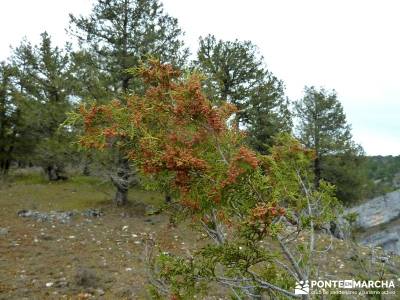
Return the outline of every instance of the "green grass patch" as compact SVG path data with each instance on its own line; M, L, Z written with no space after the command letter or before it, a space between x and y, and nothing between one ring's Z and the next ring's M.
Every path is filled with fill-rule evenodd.
M43 184L47 182L48 181L44 176L43 174L37 173L16 173L18 174L14 174L10 175L9 181L15 182L23 184Z
M39 172L24 172L22 173L11 174L6 184L0 190L0 206L6 206L15 210L24 209L31 209L45 211L49 211L54 210L58 211L75 210L83 210L89 208L95 208L111 204L114 196L115 190L110 182L97 177L81 176L74 176L65 181L50 182ZM157 207L163 202L163 196L157 192L145 191L139 188L134 188L129 191L129 201L133 203L143 203Z

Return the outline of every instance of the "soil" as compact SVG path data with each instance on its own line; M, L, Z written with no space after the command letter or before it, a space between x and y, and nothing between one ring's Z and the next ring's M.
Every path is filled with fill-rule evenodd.
M17 182L0 188L0 227L5 229L0 236L0 299L147 299L147 276L145 264L143 260L144 243L150 235L156 240L158 245L166 251L185 252L187 248L195 246L196 240L192 233L170 225L168 216L162 214L150 216L146 214L147 206L137 199L141 194L132 192L130 206L117 209L100 197L98 202L87 203L100 207L104 214L100 217L85 217L79 214L72 217L70 221L64 224L56 221L39 221L32 218L18 217L17 212L22 209L40 208L40 211L49 211L55 208L63 208L64 200L66 207L71 208L70 199L65 194L70 194L71 199L76 193L70 191L82 189L86 191L90 188L74 183L59 183L50 185L46 183L34 184ZM41 193L51 193L57 204L40 201L32 201L31 196L39 197ZM96 186L93 186L93 193L96 193Z

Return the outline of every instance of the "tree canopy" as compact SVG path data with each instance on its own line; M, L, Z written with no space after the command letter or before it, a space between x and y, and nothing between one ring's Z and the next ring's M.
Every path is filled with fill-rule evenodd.
M30 142L30 149L20 149L24 152L29 151L31 154L30 161L43 167L46 171L50 180L58 180L66 159L70 155L72 150L69 144L72 140L70 131L58 127L66 120L66 113L72 109L74 93L73 86L74 81L71 70L72 65L69 44L63 49L53 46L50 36L45 32L41 34L40 44L34 45L25 40L12 52L11 63L14 69L13 85L14 95L18 96L24 109L20 111L26 133L24 137Z
M258 154L244 144L244 134L235 126L230 126L228 121L236 109L232 104L213 105L203 93L200 78L195 74L184 76L170 65L163 65L156 61L150 61L148 66L141 67L137 73L146 86L144 95L132 95L123 106L118 100L106 105L82 106L77 114L71 116L70 123L83 122L85 127L80 143L85 147L102 149L113 146L116 137L123 136L123 142L116 145L125 151L147 181L147 187L159 190L167 188L173 191L176 201L170 205L178 215L192 220L194 227L204 231L213 242L202 248L190 258L162 254L149 261L153 266L152 270L160 270L153 274L154 293L179 299L206 292L206 287L211 281L231 289L234 294L259 297L266 292L272 295L280 294L296 297L289 289L294 280L307 280L313 273L313 254L317 248L314 236L314 227L321 227L335 218L337 203L332 185L324 182L316 189L312 183L313 175L309 168L313 154L288 135L279 137L269 156ZM310 236L302 242L294 243L288 236L310 229ZM282 250L276 253L262 241L270 237ZM276 260L289 268L274 268ZM299 255L300 261L293 259ZM265 269L269 272L258 271Z
M145 88L128 70L138 67L141 62L151 57L155 57L163 61L178 65L184 64L189 51L184 47L182 39L183 34L176 19L165 13L161 3L157 0L99 0L94 3L91 14L87 17L70 15L70 31L78 40L83 49L75 57L78 64L77 71L78 76L83 78L82 82L89 83L90 89L85 89L81 96L90 96L98 101L108 102L115 98L124 103L127 96L133 91L138 93ZM113 201L119 205L127 204L128 187L137 181L134 168L128 164L124 153L115 153L116 149L110 149L114 154L114 162L108 167L112 170L116 167L116 169L110 177L117 190ZM93 79L88 81L87 74Z
M339 198L344 202L350 203L360 199L365 195L362 191L367 183L364 167L363 149L353 141L351 133L351 127L347 122L346 117L341 104L337 98L336 92L323 89L318 89L314 87L306 87L304 97L295 105L295 109L298 122L296 133L300 141L307 147L314 150L316 156L314 163L315 184L317 187L321 179L326 180L336 185Z
M77 37L81 45L97 60L100 71L107 76L107 87L112 90L114 98L118 93L125 93L134 87L133 76L127 70L132 67L136 67L144 60L150 56L156 57L162 61L180 65L184 63L187 55L187 49L183 48L182 32L178 25L178 21L164 12L162 5L158 0L97 0L93 6L90 17L70 15L70 32Z
M195 64L205 76L205 93L216 103L223 101L234 104L238 109L236 113L236 119L239 124L248 128L250 144L257 150L266 153L272 144L273 136L279 132L289 132L291 128L291 119L288 107L288 101L284 93L284 85L282 81L277 79L271 72L266 69L264 61L256 46L249 41L229 41L217 40L214 36L210 35L205 38L201 38Z

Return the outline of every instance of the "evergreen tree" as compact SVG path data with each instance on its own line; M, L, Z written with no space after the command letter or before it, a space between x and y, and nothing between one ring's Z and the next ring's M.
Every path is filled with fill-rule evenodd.
M66 177L62 174L65 164L71 154L70 143L72 133L65 128L59 128L66 118L66 113L72 109L73 89L71 70L71 58L69 45L64 49L53 47L50 36L45 31L41 36L41 41L39 45L32 46L29 42L25 41L14 50L11 60L16 71L15 80L15 87L25 103L25 108L23 112L26 127L30 132L31 138L34 142L34 146L30 151L29 159L35 163L42 166L48 176L49 180L58 180Z
M156 0L97 0L93 7L91 15L87 17L70 15L71 21L70 32L77 37L82 47L93 61L91 67L96 66L98 74L96 80L100 78L106 88L103 101L107 101L117 98L124 104L127 94L132 92L139 93L143 90L143 85L128 70L139 66L141 62L150 56L158 58L163 62L169 62L175 65L182 65L188 54L187 49L183 49L182 32L176 19L165 13L161 4ZM119 149L120 153L116 153L117 169L116 174L111 177L117 191L114 199L117 205L124 205L127 201L127 196L131 175L135 173L131 168L124 152Z
M17 113L12 93L12 79L13 71L11 67L4 62L1 62L0 65L0 174L5 174L8 172L12 159L16 135L15 128L15 121Z
M291 114L289 110L289 101L284 95L284 90L283 83L274 77L264 84L256 88L251 99L251 104L248 108L246 114L245 123L248 128L248 142L257 151L264 154L268 153L270 147L273 143L274 138L278 133L287 132L291 132L292 124Z
M121 135L127 137L124 146L121 142L118 146L130 148L130 156L152 188L161 191L170 191L177 201L166 207L177 220L191 220L194 229L204 235L204 245L186 257L152 251L155 241L148 239L145 256L151 281L150 294L154 299L186 299L205 298L211 282L214 287L231 288L232 298L247 299L258 299L269 298L278 299L297 298L292 289L296 280L306 281L318 275L316 255L322 249L314 229L336 219L337 199L333 196L334 188L327 183L322 183L318 190L314 189L310 169L313 153L287 134L280 135L269 156L258 154L243 144L243 136L237 128L226 125L235 109L232 105L224 103L220 106L211 103L203 93L199 74L183 74L169 65L162 65L153 60L139 71L143 80L150 83L144 96L130 97L130 106L121 107L115 103L82 107L77 114L71 114L71 122L79 120L88 125L80 138L81 145L88 148L102 148L110 139Z
M263 58L258 52L258 48L249 41L227 41L217 40L214 36L210 35L200 39L200 44L195 63L207 79L205 90L209 97L218 103L225 101L235 104L239 110L236 117L239 124L248 128L250 144L257 150L265 153L272 142L272 137L279 131L290 131L291 125L291 120L288 108L288 101L284 94L284 84L265 68Z
M365 187L366 181L364 166L363 151L361 147L353 142L351 132L351 127L347 122L346 117L341 104L337 98L336 92L323 89L317 89L314 87L305 87L305 95L295 106L296 115L298 120L296 131L298 137L306 147L314 150L316 156L314 163L315 186L318 187L322 178L336 185L338 197L344 202L348 202L357 200L364 195L362 191Z

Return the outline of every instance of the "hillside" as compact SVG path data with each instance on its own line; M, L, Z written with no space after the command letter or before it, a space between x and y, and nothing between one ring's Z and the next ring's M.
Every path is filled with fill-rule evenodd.
M371 180L375 183L375 195L381 195L395 190L400 188L400 156L367 156L366 163L367 167L368 177Z

